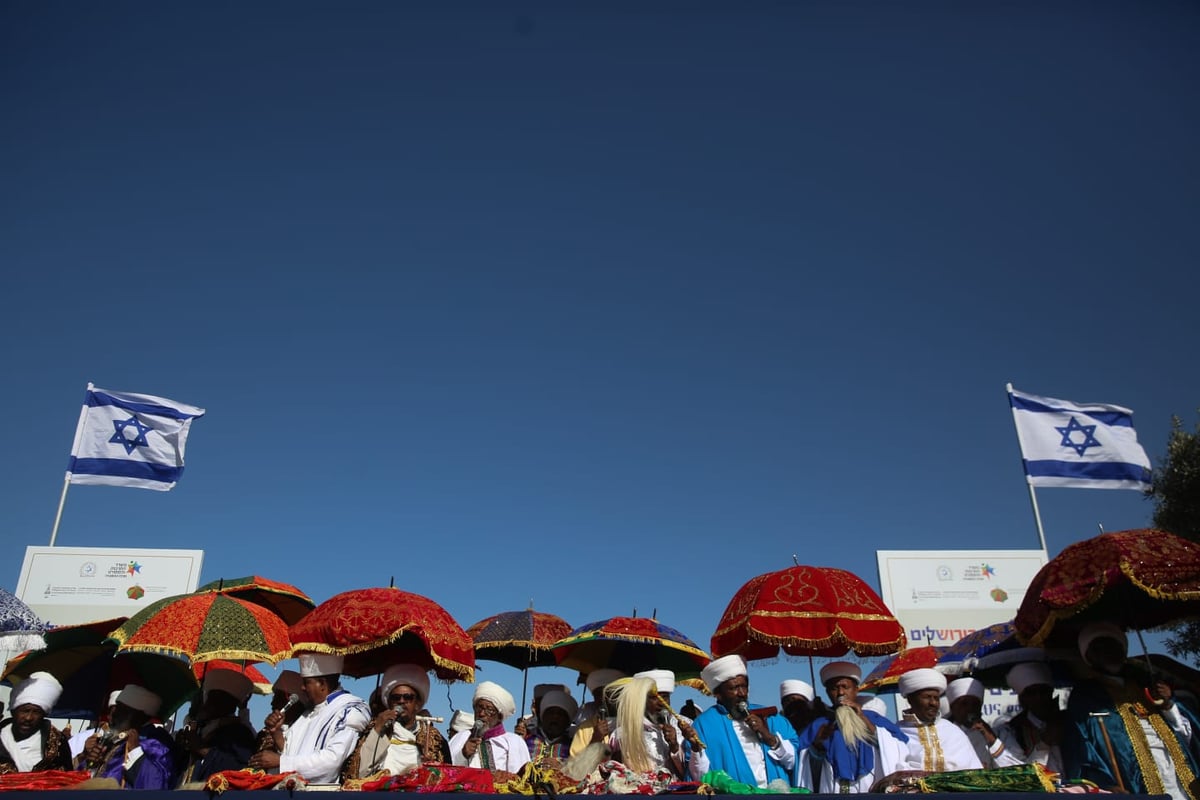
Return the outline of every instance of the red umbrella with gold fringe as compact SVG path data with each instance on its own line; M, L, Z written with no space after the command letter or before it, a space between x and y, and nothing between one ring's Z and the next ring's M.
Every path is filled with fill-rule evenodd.
M1073 647L1078 630L1089 621L1111 621L1128 630L1144 630L1200 616L1200 544L1156 529L1136 529L1102 534L1070 545L1043 566L1029 586L1015 618L1016 636L1022 643L1033 646L1057 645Z
M294 653L313 652L344 656L343 673L352 677L362 677L381 673L394 663L413 663L432 671L443 680L474 681L475 653L472 639L444 608L429 598L392 587L376 587L343 592L323 602L290 629Z
M711 639L713 658L738 653L749 661L776 658L781 650L789 655L839 657L851 651L862 657L889 655L905 650L906 638L904 628L875 592L858 576L842 569L797 565L786 569L757 576L742 586L731 599Z

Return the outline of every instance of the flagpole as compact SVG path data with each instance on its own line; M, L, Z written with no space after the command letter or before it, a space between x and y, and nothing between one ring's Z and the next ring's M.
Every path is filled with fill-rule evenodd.
M59 503L55 517L49 542L50 547L55 546L56 538L63 512L68 489L70 484L70 472L64 476L64 481Z
M1043 552L1048 552L1043 526L1033 484L1026 471L1026 480L1040 545ZM1020 433L1017 423L1016 409L1012 401L1013 386L1008 382L1006 388L1014 423L1014 428L1017 434L1019 450L1021 450ZM1023 452L1022 450L1022 468L1025 473Z
M79 451L88 415L88 405L87 400L95 385L88 381L85 398L85 402L82 406L71 450L71 457L74 458ZM60 524L71 476L69 469L65 474L63 487L52 530L49 546L54 547Z

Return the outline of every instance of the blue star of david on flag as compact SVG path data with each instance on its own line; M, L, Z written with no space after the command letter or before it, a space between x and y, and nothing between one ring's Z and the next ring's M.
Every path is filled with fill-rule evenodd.
M1081 404L1065 400L1018 392L1009 385L1009 397L1028 483L1033 486L1146 490L1151 485L1152 471L1148 457L1139 443L1133 426L1132 411L1116 405L1096 403Z
M121 444L125 449L127 454L131 454L136 447L149 447L145 434L153 429L141 423L136 416L132 416L127 420L113 420L115 433L108 441L114 444ZM131 426L133 431L127 431Z
M166 491L175 486L184 470L184 452L191 423L205 413L203 409L154 395L106 391L89 383L68 464L67 480L73 484L107 485Z
M1072 448L1080 456L1084 456L1089 447L1102 447L1101 443L1095 438L1096 425L1081 425L1073 415L1066 427L1054 427L1062 436L1060 446ZM1079 431L1085 435L1082 442L1075 441L1071 435Z

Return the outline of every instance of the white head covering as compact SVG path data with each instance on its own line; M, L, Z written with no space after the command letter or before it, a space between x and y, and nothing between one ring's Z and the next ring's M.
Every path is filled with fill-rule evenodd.
M516 710L514 698L507 690L493 682L484 681L478 684L474 693L473 700L486 699L493 703L503 719L512 715Z
M887 717L887 706L885 701L878 696L874 696L862 703L861 707L863 711L873 711L884 717Z
M213 669L206 672L203 683L203 698L206 700L210 691L215 690L223 691L234 697L239 705L245 705L253 691L253 683L244 674L228 669Z
M117 689L110 692L106 708L110 708L116 703L119 696L122 690L121 689Z
M927 689L935 689L944 694L947 687L946 677L935 669L924 668L907 671L900 676L898 685L900 694L906 697L912 693Z
M668 694L674 692L676 685L674 673L669 670L655 669L637 673L632 676L634 678L648 678L655 681L656 689L659 694Z
M466 730L470 730L474 724L474 713L463 710L456 710L451 717L450 726L451 733L457 733Z
M380 696L386 706L391 690L398 685L405 685L410 687L417 693L420 705L424 704L428 699L430 687L430 680L427 672L418 665L404 663L393 665L387 669L383 676L381 685Z
M50 673L41 671L33 673L12 690L9 701L9 707L14 711L22 705L30 704L40 707L45 713L49 713L62 694L63 688L59 681Z
M783 680L780 685L780 697L781 703L786 696L795 695L800 695L810 702L814 701L815 693L813 687L801 680Z
M861 668L857 664L847 661L839 661L829 663L822 667L819 674L821 683L823 686L836 679L846 677L853 679L856 682L861 682L862 673Z
M547 692L541 699L539 706L540 711L544 713L546 709L553 707L559 708L563 710L567 713L569 719L573 720L578 710L578 704L570 695L560 689L554 689Z
M627 677L627 675L619 670L608 668L601 668L588 673L586 680L586 685L588 690L595 691L602 688L612 682L621 678Z
M300 653L298 657L300 674L303 678L318 677L334 675L341 676L344 660L342 656L328 654L308 653Z
M733 678L747 675L746 662L742 656L734 654L725 656L715 659L702 669L701 678L710 692L714 692L723 683Z
M1008 672L1006 678L1009 685L1018 696L1030 686L1039 685L1053 686L1053 677L1049 666L1044 663L1031 662L1014 665Z
M115 702L143 712L150 717L156 715L161 705L161 699L158 695L143 687L135 684L129 684L122 689Z
M1085 626L1081 631L1078 638L1078 647L1080 655L1086 661L1087 649L1096 638L1110 638L1120 643L1123 651L1127 653L1127 637L1125 631L1116 624L1109 622L1094 622Z
M978 679L971 677L963 677L955 679L948 684L945 690L946 697L948 702L952 703L959 698L966 695L972 696L982 701L984 697L984 686Z

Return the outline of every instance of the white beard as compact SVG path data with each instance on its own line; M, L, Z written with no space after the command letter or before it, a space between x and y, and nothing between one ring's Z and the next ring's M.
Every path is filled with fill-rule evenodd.
M851 706L841 705L835 710L835 720L847 746L853 748L860 742L875 743L877 738L866 722L859 714L857 710Z

